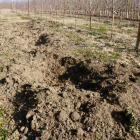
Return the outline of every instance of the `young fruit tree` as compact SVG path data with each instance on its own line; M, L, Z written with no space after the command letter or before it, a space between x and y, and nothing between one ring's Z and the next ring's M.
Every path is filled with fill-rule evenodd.
M111 37L111 41L112 43L113 36L114 24L114 0L112 0L112 26Z
M30 0L28 0L28 16L30 16Z
M140 48L140 22L139 20L139 25L137 38L136 49L139 50Z

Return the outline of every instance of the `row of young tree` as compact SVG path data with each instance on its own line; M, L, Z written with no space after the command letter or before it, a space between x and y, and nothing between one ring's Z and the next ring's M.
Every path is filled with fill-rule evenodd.
M3 8L11 8L14 10L18 10L27 11L28 9L28 1L30 5L29 13L30 12L40 13L43 12L53 13L64 14L68 14L71 16L77 14L77 15L88 16L91 14L92 16L107 17L107 18L112 17L113 13L112 8L112 0L27 0L17 0L13 1L7 0L3 0L2 2L1 0L0 7ZM114 0L114 13L116 18L117 16L120 20L121 21L123 19L138 20L140 17L140 0Z
M140 0L27 0L18 0L12 1L8 0L4 0L0 2L0 7L1 9L6 8L10 8L15 11L18 12L19 10L24 12L28 12L28 16L30 16L30 13L33 12L36 14L41 14L41 18L44 13L50 14L50 19L51 21L51 16L53 13L56 17L56 21L57 19L57 15L59 15L63 16L63 25L64 23L64 17L67 16L71 16L75 17L75 21L76 21L76 17L88 18L89 16L90 22L90 28L92 32L92 18L95 16L99 17L100 20L103 17L108 19L112 18L112 28L111 39L112 41L112 37L114 22L114 18L116 17L120 22L124 19L133 21L133 24L140 19ZM137 43L136 48L140 50L140 26L139 29ZM75 30L76 28L76 23L75 25Z

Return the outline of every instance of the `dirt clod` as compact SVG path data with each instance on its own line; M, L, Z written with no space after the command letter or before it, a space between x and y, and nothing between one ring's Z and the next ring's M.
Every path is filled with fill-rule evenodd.
M78 138L79 136L83 136L84 132L82 128L78 128L77 133Z
M80 115L76 112L72 112L71 114L71 118L73 121L77 121L80 120Z
M57 116L58 121L63 122L64 122L68 119L68 115L66 111L62 110L61 110Z

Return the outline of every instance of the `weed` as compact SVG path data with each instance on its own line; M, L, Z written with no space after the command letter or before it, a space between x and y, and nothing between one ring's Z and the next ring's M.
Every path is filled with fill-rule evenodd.
M99 80L98 80L92 79L92 82L90 83L97 83L101 81Z
M16 106L12 108L14 109L12 110L16 110L17 108L17 106Z
M113 24L116 26L120 29L124 27L128 27L128 25L124 25L118 24L120 25L116 24Z
M6 138L8 135L10 131L9 131L5 129L0 127L0 139L2 140L6 140ZM9 119L5 119L1 118L2 120L2 122L0 122L0 126L2 126L6 124L8 121L9 123ZM2 115L6 114L6 110L3 108L1 108L0 111L0 116L4 116Z
M106 61L107 57L108 58L107 54L102 54L100 58L98 58L102 61Z
M135 81L138 83L140 83L140 79L139 79Z
M33 94L34 99L36 99L36 94Z
M88 67L86 69L86 73L88 73L92 72L92 68L89 64Z
M131 24L130 27L138 28L138 26L134 24Z
M124 47L127 49L131 48L130 47L125 45Z
M133 109L129 108L131 109L127 109L127 111L126 115L128 116L131 127L134 133L137 133L135 134L140 135L140 114Z
M14 50L16 50L16 47L11 48Z
M91 73L92 72L92 68L91 65L85 64L85 62L83 62L80 66L81 70L86 73Z
M7 129L0 128L0 139L2 140L6 140L6 138L8 135L10 131L6 130Z
M0 72L3 72L3 67L0 67Z
M0 116L3 116L1 115L6 114L6 110L3 108L1 108L0 111Z

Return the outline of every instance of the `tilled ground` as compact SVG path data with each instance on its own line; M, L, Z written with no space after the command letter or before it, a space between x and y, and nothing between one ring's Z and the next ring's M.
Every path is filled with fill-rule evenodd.
M123 63L104 63L94 59L76 58L70 53L70 49L76 49L77 46L74 45L73 41L56 31L52 31L46 27L48 26L52 26L51 23L41 22L13 22L1 23L0 32L1 36L0 40L1 44L0 57L0 107L5 108L6 112L1 109L1 122L6 123L2 127L10 132L6 140L40 140L38 139L47 140L53 140L57 139L62 140L76 140L83 139L88 140L92 139L101 140L129 140L138 139L139 135L134 133L131 128L129 118L126 114L128 108L132 108L138 111L140 110L140 84L136 82L139 74L140 76L140 71L139 67L134 67L131 65L127 65Z

